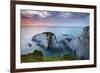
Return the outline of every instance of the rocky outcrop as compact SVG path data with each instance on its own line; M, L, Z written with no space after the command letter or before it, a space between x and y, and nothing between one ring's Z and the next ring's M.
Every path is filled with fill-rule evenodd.
M32 41L36 43L38 47L39 45L43 50L46 49L47 50L46 53L48 51L56 53L58 52L56 51L61 51L57 54L62 55L63 54L64 56L64 53L67 54L65 53L72 54L78 58L79 59L89 59L89 26L85 27L84 26L82 33L77 37L74 36L74 37L70 35L64 35L66 34L63 35L61 40L57 39L55 34L51 32L45 32L37 34L32 37ZM30 43L29 46L31 46ZM50 53L52 54L54 53Z
M73 39L72 40L70 43L70 47L74 52L76 56L80 59L89 59L89 26L88 26L84 28L83 27L83 31L80 36L77 37Z
M41 48L46 48L46 49L51 51L55 50L59 50L58 47L58 42L56 38L55 34L54 34L50 32L44 32L39 34L38 34L34 36L33 35L32 41L34 41L38 44L36 45L43 47Z

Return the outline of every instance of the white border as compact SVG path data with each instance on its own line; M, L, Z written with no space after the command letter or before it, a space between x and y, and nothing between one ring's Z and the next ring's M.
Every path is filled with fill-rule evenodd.
M60 66L67 66L82 65L93 64L94 62L94 42L93 37L94 39L94 32L93 34L94 30L94 24L93 26L94 22L94 17L93 19L94 14L93 9L78 8L74 8L64 7L57 7L43 6L28 5L16 5L16 15L15 13L16 17L16 69L30 68L34 68L47 67L53 67L57 66L55 67ZM21 63L20 60L20 10L22 9L28 9L33 10L31 9L38 10L42 10L57 11L63 11L78 12L86 12L90 13L90 37L91 35L90 40L90 60L86 60L72 61L65 61L51 62L46 62L32 63Z

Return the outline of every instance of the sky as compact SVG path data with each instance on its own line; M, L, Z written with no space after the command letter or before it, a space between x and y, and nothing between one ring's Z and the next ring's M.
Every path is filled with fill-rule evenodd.
M26 10L22 9L21 12L21 25L24 26L59 26L74 27L84 27L88 25L89 25L89 13L74 12L69 12L55 11L43 11L39 10L41 11L37 10Z

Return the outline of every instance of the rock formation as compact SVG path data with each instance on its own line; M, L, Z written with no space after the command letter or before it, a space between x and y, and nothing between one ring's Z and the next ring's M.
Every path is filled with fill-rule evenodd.
M89 26L83 28L83 32L81 33L82 34L77 37L73 39L72 40L70 44L70 48L71 48L79 59L89 59Z
M32 37L32 41L36 43L38 45L36 46L40 46L42 49L46 49L48 51L57 53L55 52L60 51L59 55L63 54L64 56L64 52L66 52L70 54L72 54L79 58L80 59L89 59L89 26L86 27L84 27L82 32L78 37L74 37L70 35L63 35L62 39L58 41L58 39L57 39L55 34L51 32L45 32L37 34ZM31 46L30 43L29 46ZM53 54L52 52L51 54Z
M34 36L33 35L32 41L35 41L37 44L38 45L42 47L42 48L46 48L48 50L52 50L50 51L55 50L58 48L58 42L56 38L55 34L54 34L50 32L44 32L39 34L38 34Z

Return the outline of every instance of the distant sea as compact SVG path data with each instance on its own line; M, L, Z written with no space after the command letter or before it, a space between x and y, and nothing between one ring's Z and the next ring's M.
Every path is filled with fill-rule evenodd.
M26 26L22 26L21 29L21 38L20 36L21 40L21 47L20 45L21 49L21 55L22 55L26 54L31 53L36 49L42 50L41 49L40 47L36 45L37 44L31 41L31 40L34 35L44 32L51 32L55 34L58 40L61 40L63 37L63 35L70 35L74 37L76 37L81 34L83 28L81 27L38 27ZM32 47L29 47L28 43L31 43L32 45Z

